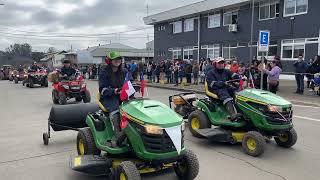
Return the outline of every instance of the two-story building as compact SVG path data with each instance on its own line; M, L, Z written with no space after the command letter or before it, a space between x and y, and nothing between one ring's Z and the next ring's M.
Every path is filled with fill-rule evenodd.
M258 34L259 30L269 30L271 34L269 51L267 55L269 60L276 55L280 56L286 72L293 70L292 64L297 58L299 54L303 54L307 60L320 53L319 36L320 22L316 19L320 17L320 0L256 0L252 9L252 0L206 0L145 17L144 20L145 24L154 26L154 59L157 61L164 59L188 59L209 58L222 57L229 59L236 57L240 62L248 63L250 58L250 48L253 56L261 57L261 53L257 52L257 48ZM251 46L251 21L253 24L253 42ZM252 11L254 16L252 21Z

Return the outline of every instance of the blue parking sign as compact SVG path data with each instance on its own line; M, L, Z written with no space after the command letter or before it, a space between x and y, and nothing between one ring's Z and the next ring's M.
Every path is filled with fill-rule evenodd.
M269 46L270 32L268 31L259 31L259 51L262 52L267 52L269 50Z

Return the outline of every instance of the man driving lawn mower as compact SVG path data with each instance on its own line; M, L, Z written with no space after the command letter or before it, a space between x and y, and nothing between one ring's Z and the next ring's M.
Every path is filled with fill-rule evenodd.
M233 97L235 92L239 88L231 86L227 83L231 80L239 80L240 76L235 73L233 73L229 70L225 68L225 60L222 58L218 58L214 63L214 68L213 68L207 73L206 78L206 79L208 86L209 91L212 92L218 96L219 98L223 103L230 115L230 120L233 121L238 121L238 120L241 116L241 114L237 113Z
M106 61L107 67L103 68L99 75L99 91L101 95L101 100L104 106L110 113L110 118L112 122L116 135L116 140L112 141L112 146L115 147L120 145L124 135L120 130L120 120L119 105L121 104L120 95L120 90L124 82L125 78L125 72L121 65L122 61L122 58L118 52L114 51L108 55Z

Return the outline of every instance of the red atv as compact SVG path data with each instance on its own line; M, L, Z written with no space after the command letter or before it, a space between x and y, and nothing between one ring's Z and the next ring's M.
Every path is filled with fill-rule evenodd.
M23 86L24 85L26 78L27 80L28 74L24 71L20 71L22 72L17 72L19 73L14 76L14 80L15 84L19 83L19 81L22 81L23 82Z
M91 100L90 92L87 89L86 84L84 81L82 76L78 76L76 79L74 75L70 77L61 77L59 78L59 82L52 85L54 89L52 91L52 99L54 104L66 105L68 99L75 98L77 102L83 101L85 103L89 103Z
M40 87L48 87L48 74L46 70L42 70L38 69L40 70L34 71L30 70L29 69L27 78L23 81L23 85L26 85L26 87L33 88L35 84L38 84L42 86Z

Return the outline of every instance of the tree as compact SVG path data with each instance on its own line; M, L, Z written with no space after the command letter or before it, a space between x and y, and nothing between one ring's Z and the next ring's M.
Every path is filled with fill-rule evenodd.
M58 51L54 48L54 47L50 47L47 51L47 53L54 53Z
M32 49L31 45L27 44L29 43L26 43L22 44L15 44L11 45L7 48L6 49L7 54L8 54L12 56L16 56L31 57Z
M32 52L31 57L34 61L39 61L40 59L44 58L44 53L42 52Z

